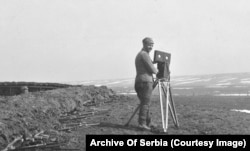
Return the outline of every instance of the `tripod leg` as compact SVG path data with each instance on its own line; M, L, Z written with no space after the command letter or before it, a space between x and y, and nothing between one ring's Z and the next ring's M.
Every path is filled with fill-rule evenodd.
M160 98L161 114L162 120L162 125L165 133L166 129L164 119L164 115L163 104L162 99L161 88L161 84L159 81L158 85Z
M158 80L154 81L153 85L153 89L157 86Z
M176 126L179 127L179 124L178 119L176 114L176 110L173 98L172 96L171 87L169 87L170 95L171 102L172 104L175 117L176 121Z
M168 113L169 99L169 91L167 89L167 93L166 96L167 94L166 99L166 122L165 120L166 124L166 130L168 127Z
M125 125L126 126L128 126L131 121L137 112L141 107L141 105L138 105L134 112L128 121Z
M179 127L178 118L177 117L174 101L172 95L170 84L168 82L169 86L168 89L170 98L169 99L169 108L171 112L172 117L174 121L175 126L178 127ZM167 90L163 89L165 90L165 94Z
M153 91L159 82L159 79L156 79L153 84Z
M169 109L171 113L171 116L174 121L175 125L177 123L176 120L176 115L175 117L174 113L171 103L171 99L170 97L169 104ZM167 91L164 86L163 88L165 96L166 98Z

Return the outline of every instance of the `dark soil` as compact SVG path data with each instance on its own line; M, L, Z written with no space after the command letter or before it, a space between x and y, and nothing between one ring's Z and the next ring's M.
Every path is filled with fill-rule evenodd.
M140 134L147 135L159 134L160 135L183 134L208 135L213 134L250 134L250 114L230 111L233 109L250 109L249 97L218 97L206 95L198 96L173 96L174 100L180 127L176 128L173 121L169 115L169 125L167 133L162 132L161 114L160 109L159 96L155 94L152 98L151 114L155 127L155 131L143 131L137 128L137 115L134 117L129 126L124 126L137 106L139 102L136 96L130 96L118 95L112 90L105 87L83 86L81 87L73 87L53 90L40 92L34 92L17 96L5 97L0 98L1 107L0 112L0 150L11 150L18 148L24 150L54 150L62 148L85 150L85 138L87 134L123 134L136 135ZM35 147L41 144L42 147Z

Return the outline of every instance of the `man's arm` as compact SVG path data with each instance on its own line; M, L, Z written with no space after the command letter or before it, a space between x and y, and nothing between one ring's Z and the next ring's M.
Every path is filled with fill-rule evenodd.
M143 64L144 63L147 69L150 73L157 74L158 70L158 69L154 67L154 66L151 59L148 54L144 53L142 55Z

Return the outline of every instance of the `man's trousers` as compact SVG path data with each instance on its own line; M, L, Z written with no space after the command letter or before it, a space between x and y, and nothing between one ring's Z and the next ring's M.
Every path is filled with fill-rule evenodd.
M140 107L141 105L139 112L139 116L138 120L139 124L148 124L147 121L151 121L150 115L149 114L149 110L151 102L151 97L153 89L153 82L136 82L135 85L135 90L140 101Z

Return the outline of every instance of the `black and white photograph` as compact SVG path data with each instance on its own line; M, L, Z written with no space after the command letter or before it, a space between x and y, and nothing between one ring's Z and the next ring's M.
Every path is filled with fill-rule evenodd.
M0 0L0 109L0 151L56 151L67 150L86 151L86 135L137 135L169 137L173 135L207 136L212 135L250 135L250 1L245 0L79 0ZM244 148L248 142L244 140L238 140L237 145L227 140L221 146L230 147L226 149ZM98 146L98 142L92 141L90 145ZM100 146L105 146L105 142L99 142ZM209 144L203 148L213 148ZM188 146L187 142L178 145Z

